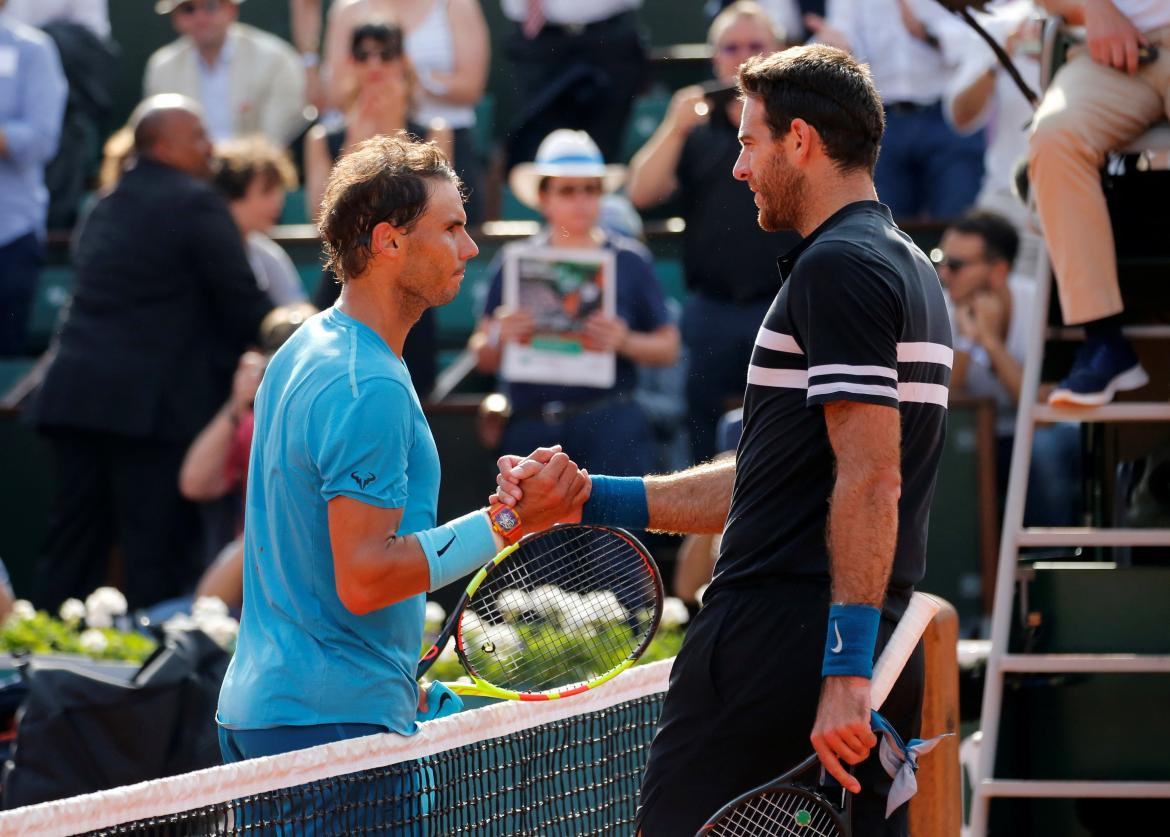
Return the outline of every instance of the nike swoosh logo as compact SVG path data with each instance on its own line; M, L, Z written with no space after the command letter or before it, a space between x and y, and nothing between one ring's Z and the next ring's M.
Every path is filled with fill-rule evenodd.
M437 716L441 714L443 710L445 703L450 702L452 697L446 693L440 694L438 705L435 711L435 715Z
M834 622L834 631L836 638L836 642L835 646L831 648L831 652L835 654L840 653L843 648L843 640L840 633L838 623Z
M441 548L437 550L437 556L443 556L443 555L453 543L455 539L455 535L452 536L448 543Z

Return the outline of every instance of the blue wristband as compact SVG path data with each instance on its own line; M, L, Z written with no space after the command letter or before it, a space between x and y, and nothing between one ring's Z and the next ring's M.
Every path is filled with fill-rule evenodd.
M490 523L485 512L480 510L461 517L435 528L415 533L422 547L429 566L429 590L433 591L453 582L479 569L496 555L497 549Z
M591 474L591 496L582 509L582 523L593 523L633 529L645 529L648 524L648 507L644 480L640 477L617 477Z
M868 678L872 676L873 657L881 614L879 609L865 605L833 603L830 608L822 671L822 676L854 676Z

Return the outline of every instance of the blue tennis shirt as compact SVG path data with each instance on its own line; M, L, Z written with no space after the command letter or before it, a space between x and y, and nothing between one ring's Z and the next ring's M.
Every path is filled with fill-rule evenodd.
M241 729L342 722L379 724L397 733L413 733L417 703L416 666L421 651L425 596L418 595L360 617L346 610L337 593L327 517L327 501L343 495L380 508L404 508L400 535L435 527L440 474L437 449L405 366L374 331L334 307L311 318L273 355L257 395L245 514L244 604L236 652L222 684L217 719L224 726Z

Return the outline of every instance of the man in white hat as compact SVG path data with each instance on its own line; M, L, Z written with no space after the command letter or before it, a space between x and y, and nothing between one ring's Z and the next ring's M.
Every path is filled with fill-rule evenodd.
M504 450L541 448L540 438L565 445L585 469L618 469L621 474L634 474L652 466L652 435L647 419L633 399L638 365L667 366L677 361L680 341L678 330L672 322L647 249L634 240L603 231L599 223L602 196L620 187L626 167L606 164L596 144L585 132L562 129L553 132L540 144L535 161L514 167L509 182L518 199L542 213L547 226L527 245L571 249L608 249L615 253L615 307L613 316L597 310L587 318L584 329L587 348L616 354L616 376L612 388L506 382L504 387L512 402L512 416L501 440ZM505 344L527 340L534 332L534 320L530 311L502 306L502 270L497 266L486 298L483 316L469 344L477 354L480 371L497 372Z
M286 147L304 128L305 78L300 59L292 46L274 35L238 22L238 5L244 0L158 0L154 8L159 15L169 15L180 38L155 52L148 61L144 83L145 96L178 92L201 103L210 137L216 142L261 133L279 147Z

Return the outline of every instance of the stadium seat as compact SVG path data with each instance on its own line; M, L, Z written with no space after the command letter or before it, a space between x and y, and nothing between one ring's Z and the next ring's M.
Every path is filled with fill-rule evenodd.
M47 348L57 325L61 310L69 298L73 282L73 269L67 265L47 265L41 272L35 294L31 313L26 351L31 354L39 354Z
M305 206L304 188L300 187L287 193L279 224L283 225L304 224L309 222Z
M671 95L665 88L657 85L635 100L627 125L622 147L622 162L628 162L632 157L648 140L662 121L669 106Z

